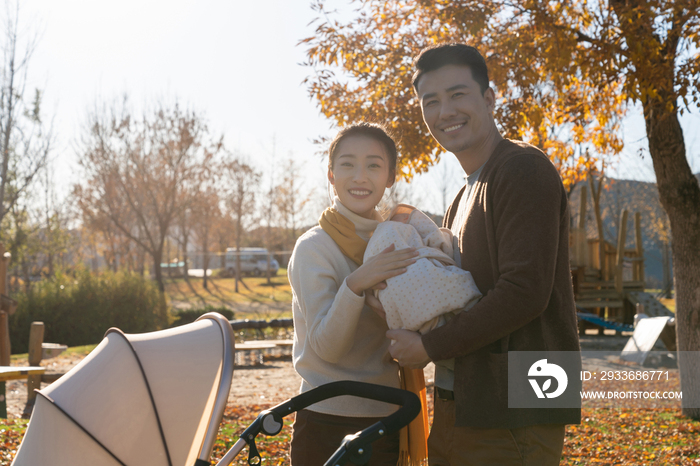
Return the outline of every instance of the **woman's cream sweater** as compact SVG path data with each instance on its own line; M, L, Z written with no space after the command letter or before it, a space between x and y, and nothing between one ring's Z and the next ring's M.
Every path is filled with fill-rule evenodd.
M293 294L292 306L295 332L293 352L293 361L295 369L302 378L301 392L335 381L352 380L399 387L398 365L391 360L388 350L390 342L384 334L388 329L386 322L364 304L364 296L358 296L346 286L346 277L358 268L357 264L343 254L335 242L320 226L316 226L300 237L295 246L288 268L288 274ZM324 401L307 408L320 413L353 417L379 417L388 415L396 410L396 406L376 401L344 396ZM367 241L382 218L377 212L374 219L365 219L353 213L335 198L334 207L354 224L358 235Z

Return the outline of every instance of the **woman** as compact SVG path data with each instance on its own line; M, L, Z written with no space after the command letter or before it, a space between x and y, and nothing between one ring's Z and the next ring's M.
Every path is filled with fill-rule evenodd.
M329 151L328 178L334 189L333 207L324 212L317 226L305 233L297 242L289 264L289 277L293 293L293 313L295 330L294 351L294 367L302 378L302 392L333 381L352 380L399 387L398 367L387 352L390 343L385 336L387 323L364 304L364 293L374 288L384 289L386 279L402 274L418 254L413 248L394 251L393 245L362 264L362 260L368 239L382 218L375 209L386 189L392 186L395 180L397 153L395 143L379 125L361 123L344 128L331 143ZM292 466L321 466L340 445L344 436L359 431L397 410L394 405L353 397L337 397L317 404L298 412L294 425L291 446ZM395 466L399 457L399 434L374 442L370 464Z

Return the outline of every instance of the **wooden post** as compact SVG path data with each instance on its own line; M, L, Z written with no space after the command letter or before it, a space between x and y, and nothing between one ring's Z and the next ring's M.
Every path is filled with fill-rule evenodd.
M587 187L582 185L580 191L580 205L578 222L575 228L572 228L570 233L571 237L571 249L570 253L572 269L575 280L583 279L585 272L585 267L590 266L589 262L587 250L586 219L587 197Z
M602 218L600 210L600 198L603 182L603 175L601 174L598 184L598 189L595 188L595 183L593 177L589 176L588 180L591 188L591 193L598 235L598 261L601 273L601 280L608 280L609 278L605 262L605 243Z
M0 309L0 365L10 366L10 354L11 349L8 318L9 316L9 309ZM0 295L6 295L7 265L8 261L5 257L5 250L4 245L0 243Z
M9 313L4 310L0 310L0 366L10 366L10 361L11 349L8 317ZM9 257L5 257L6 250L1 242L0 244L0 295L6 295L7 271L7 266L9 261ZM6 391L6 386L5 382L0 382L0 418L7 418Z
M628 214L627 210L622 210L620 217L619 229L618 230L617 252L615 274L615 288L618 293L622 295L623 287L622 276L626 235L627 220Z
M635 238L636 253L638 258L635 264L635 268L636 272L634 280L644 283L645 279L644 262L644 250L642 241L641 222L641 216L640 212L635 212L634 218Z
M38 366L42 358L42 346L45 328L43 322L32 322L30 330L28 354L28 360L29 366ZM29 375L27 381L27 402L24 409L22 417L28 419L31 415L36 398L36 394L34 390L41 388L41 375Z
M580 192L580 204L579 217L577 227L585 231L586 227L587 201L587 186L582 184Z
M9 328L8 315L5 311L0 311L0 366L10 366L10 343L9 338L2 337L7 334L9 337ZM0 418L7 419L6 382L0 382Z

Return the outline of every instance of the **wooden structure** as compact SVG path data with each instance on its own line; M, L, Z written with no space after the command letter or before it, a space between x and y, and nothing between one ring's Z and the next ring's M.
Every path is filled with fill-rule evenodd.
M602 183L596 188L591 177L589 180L597 229L597 238L588 238L586 234L587 186L581 186L580 206L577 224L570 232L570 260L576 305L580 309L610 321L632 325L637 304L643 304L649 316L674 316L669 310L645 291L644 262L640 213L636 212L633 217L634 248L626 248L628 216L628 210L621 210L616 245L604 240L602 219L599 202ZM586 327L582 320L579 325L582 332Z
M25 412L31 412L35 395L34 389L40 388L41 382L52 381L58 377L45 375L45 368L39 366L42 356L42 347L44 331L44 324L40 322L33 322L30 332L29 353L28 357L30 366L23 367L11 366L11 345L9 329L9 316L16 311L17 302L7 296L7 273L10 257L9 253L5 251L4 245L0 244L0 418L7 418L6 386L5 382L10 380L27 379L27 404L29 408L25 408Z
M7 272L10 256L5 250L4 245L0 244L0 367L7 368L10 364L11 349L9 327L9 315L15 312L16 306L13 301L7 295ZM11 380L6 378L0 382L0 418L7 418L6 405L6 393L5 380ZM10 374L13 371L9 368L6 373ZM10 378L10 375L5 376Z

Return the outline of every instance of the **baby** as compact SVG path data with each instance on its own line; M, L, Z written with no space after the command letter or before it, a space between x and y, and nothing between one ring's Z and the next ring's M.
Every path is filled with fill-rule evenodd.
M369 240L364 256L365 261L394 243L396 250L409 247L417 248L419 255L416 262L408 267L407 272L387 280L387 288L376 293L385 310L387 322L390 329L397 329L401 328L425 333L442 324L450 317L473 306L482 296L475 284L471 274L457 266L454 259L453 235L449 230L439 227L426 215L412 206L400 204L390 213L390 220L380 223Z

